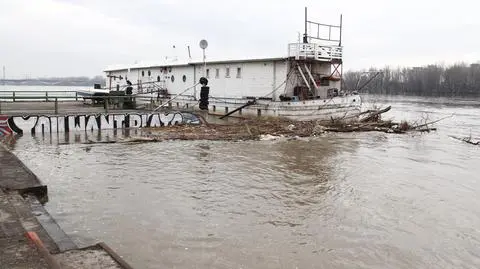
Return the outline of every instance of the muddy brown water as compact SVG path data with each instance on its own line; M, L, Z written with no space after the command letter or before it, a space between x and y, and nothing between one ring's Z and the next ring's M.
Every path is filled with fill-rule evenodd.
M57 137L33 137L26 135L16 140L12 150L48 185L50 200L46 206L62 228L81 245L104 240L136 268L471 268L478 268L480 263L480 147L452 139L448 135L480 137L480 101L470 100L371 97L364 105L392 105L392 110L384 118L413 120L423 118L433 120L455 114L436 124L438 131L433 133L400 135L375 133L328 134L320 137L298 140L232 142L212 141L176 141L141 144L110 144L86 145L72 142L59 145ZM84 133L75 137L81 140Z

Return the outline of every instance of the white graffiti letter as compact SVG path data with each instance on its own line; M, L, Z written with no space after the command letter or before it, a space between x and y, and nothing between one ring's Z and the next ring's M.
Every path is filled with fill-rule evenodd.
M113 115L100 115L100 129L113 129L114 127L114 119ZM108 120L107 118L108 116Z
M37 122L35 126L35 133L50 133L51 131L50 125L50 121L49 117L43 116L39 116Z
M13 126L9 126L14 132L21 133L27 131L31 132L33 128L34 128L37 121L38 116L30 116L26 118L21 117L23 116L19 116L17 117L12 117L12 121L10 122L9 120L9 125L13 122Z
M125 115L114 115L114 119L116 123L116 127L114 128L122 128L124 127Z
M97 120L95 116L89 116L86 124L86 130L90 131L93 130L97 130L99 129L98 126Z
M141 115L142 121L142 126L140 127L148 127L148 122L149 116L152 114L143 114Z
M154 114L149 117L149 126L147 127L158 127L162 126L161 123L160 119L158 114Z
M142 125L142 119L140 115L133 114L129 114L128 116L129 120L129 127L132 128L140 128Z
M58 133L65 132L65 117L63 116L59 117L57 117L57 131L60 132Z
M160 118L164 126L179 124L183 122L183 118L181 114L179 113L172 113L168 114L162 114L161 113Z
M69 132L76 131L85 131L85 116L83 115L79 116L68 116L68 120Z

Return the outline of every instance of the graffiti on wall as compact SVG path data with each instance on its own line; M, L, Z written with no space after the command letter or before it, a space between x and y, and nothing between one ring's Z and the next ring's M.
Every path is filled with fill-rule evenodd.
M8 125L8 116L6 116L0 115L0 136L2 136L7 135L12 133L12 132Z
M46 133L55 133L81 131L89 131L128 128L157 127L175 125L184 123L187 124L198 124L199 120L194 114L188 113L173 112L171 113L153 113L149 114L139 113L117 114L83 115L51 116L40 116L36 115L22 116L0 116L0 135L6 135L12 133L16 133L20 134L27 133L37 134Z

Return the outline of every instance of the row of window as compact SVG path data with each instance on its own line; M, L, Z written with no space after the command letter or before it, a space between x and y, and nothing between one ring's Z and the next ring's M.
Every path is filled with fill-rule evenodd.
M175 79L174 75L170 75L172 76L170 77L172 84L175 80ZM186 82L186 75L183 75L182 80L184 82ZM160 76L159 77L158 75L157 80L160 81Z
M237 67L236 79L237 78L241 78L242 76L242 71L241 67ZM225 69L225 76L226 78L230 78L230 69L231 68L227 67ZM215 70L215 78L219 78L220 76L220 70L221 69L217 68ZM206 69L206 77L209 78L210 78L210 69ZM183 82L186 82L186 77L184 74L182 78ZM151 76L151 72L149 69L147 72L148 76ZM171 80L173 83L175 79L173 75L171 76ZM145 71L141 70L143 71L141 73L143 78L145 75ZM160 82L160 76L157 76L157 81ZM114 77L114 80L116 80L116 77ZM119 78L122 79L122 77ZM126 76L125 79L127 79Z
M162 68L161 72L163 73L167 73L167 68ZM150 78L151 74L151 70L148 70L147 72L147 76L149 76ZM145 72L146 71L142 70L141 75L143 77L145 76ZM172 68L169 68L168 70L169 74L172 70Z
M236 79L237 78L241 78L242 76L242 71L241 67L237 67ZM230 69L231 68L227 67L225 69L225 76L226 78L230 78ZM221 69L217 68L215 70L215 78L219 78L220 76L220 70ZM206 77L209 78L210 78L210 69L206 69Z
M237 67L236 79L237 78L241 78L242 74L242 70L241 67ZM230 77L230 68L228 67L226 67L225 72L225 77L228 78ZM219 78L220 76L220 70L221 69L217 68L215 70L215 78ZM207 78L210 78L210 69L206 69L206 74ZM146 76L145 75L145 71L143 69L141 73L142 77ZM146 74L150 77L151 76L151 72L149 69ZM171 67L169 71L170 73L171 71ZM162 71L164 71L163 69ZM166 73L166 70L165 71Z

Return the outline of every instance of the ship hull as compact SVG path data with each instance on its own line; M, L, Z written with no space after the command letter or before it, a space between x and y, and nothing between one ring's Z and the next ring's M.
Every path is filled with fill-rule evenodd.
M299 101L282 101L256 100L256 104L245 107L231 115L235 117L250 116L262 116L281 117L299 121L314 120L351 119L361 111L361 97L358 95L348 95L344 96L339 96L326 99L319 99ZM176 99L163 99L156 96L144 94L136 96L143 97L136 100L144 99L151 103L152 99L159 105L166 109L188 110L192 111L199 110L199 101L190 96L177 97ZM225 98L209 97L208 113L218 115L224 115L244 105L253 99L239 98Z

